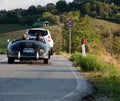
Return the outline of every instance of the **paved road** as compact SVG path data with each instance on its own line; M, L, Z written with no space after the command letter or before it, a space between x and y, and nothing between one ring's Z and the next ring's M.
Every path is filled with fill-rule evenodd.
M70 61L69 61L65 58L61 56L56 55L52 56L49 62L49 64L43 64L43 62L42 61L30 62L23 62L21 63L18 61L17 60L15 64L7 64L7 62L6 55L0 55L0 101L81 101L82 97L90 93L91 89L91 88L89 85L80 74L80 73L76 71L76 70L72 65Z

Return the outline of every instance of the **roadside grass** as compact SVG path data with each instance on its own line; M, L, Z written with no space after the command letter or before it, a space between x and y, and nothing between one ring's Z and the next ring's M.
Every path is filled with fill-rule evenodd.
M84 76L88 78L93 84L97 89L95 89L94 97L97 98L102 97L106 97L111 100L107 100L109 101L120 101L120 72L116 65L112 64L109 64L105 62L106 61L100 59L99 56L98 56L91 54L87 54L86 56L82 56L82 54L77 52L73 54L72 55L70 58L71 61L73 61L73 64L77 67L79 67L79 69L82 73L83 71Z
M93 81L95 86L98 87L98 90L95 95L98 97L100 96L101 97L107 96L110 100L111 101L120 101L120 77L119 76L115 76L118 74L114 75L105 76L101 74L102 75L99 75L95 76Z

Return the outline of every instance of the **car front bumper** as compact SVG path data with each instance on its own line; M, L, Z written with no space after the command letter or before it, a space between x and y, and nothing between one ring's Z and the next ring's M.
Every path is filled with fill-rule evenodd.
M8 58L12 58L20 60L35 60L48 59L48 55L47 54L41 55L39 53L33 54L23 54L17 53L19 54L8 54L7 56Z

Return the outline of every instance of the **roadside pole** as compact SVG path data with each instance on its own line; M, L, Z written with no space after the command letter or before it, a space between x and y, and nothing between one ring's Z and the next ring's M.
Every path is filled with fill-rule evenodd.
M69 54L71 54L71 28L69 28Z
M69 19L70 20L66 20L66 24L69 29L69 54L71 54L71 40L72 42L71 38L71 34L72 28L74 24L74 22L73 21Z
M82 55L85 56L86 56L85 44L82 44Z
M86 40L84 39L81 40L82 46L81 44L82 50L82 55L85 56L86 56L86 49L85 48Z

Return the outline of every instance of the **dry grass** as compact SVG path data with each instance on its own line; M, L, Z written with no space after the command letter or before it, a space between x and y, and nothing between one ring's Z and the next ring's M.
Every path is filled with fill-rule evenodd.
M110 50L111 46L110 48L111 42L114 37L113 37L116 32L119 33L120 36L120 24L118 24L102 20L98 19L94 19L93 22L94 29L97 34L99 34L103 35L103 40L102 38L103 42L102 44L104 47L104 49L107 49L103 51L101 55L101 59L102 59L108 63L118 65L116 66L120 68L120 59L116 59L115 55L113 54L111 55L110 53L106 52L106 50L110 52L111 51L113 50Z
M109 64L113 64L119 68L120 70L120 59L116 59L115 56L110 54L111 53L106 52L102 54L101 54L100 58L105 61L105 62Z
M110 28L112 28L112 30L119 30L120 26L120 24L118 24L110 22L103 20L98 19L94 19L93 21L93 25L99 28L105 30L103 29L108 30ZM101 32L101 31L100 30L100 32Z
M70 59L71 55L71 54L64 52L60 52L60 56L61 55L69 59Z

